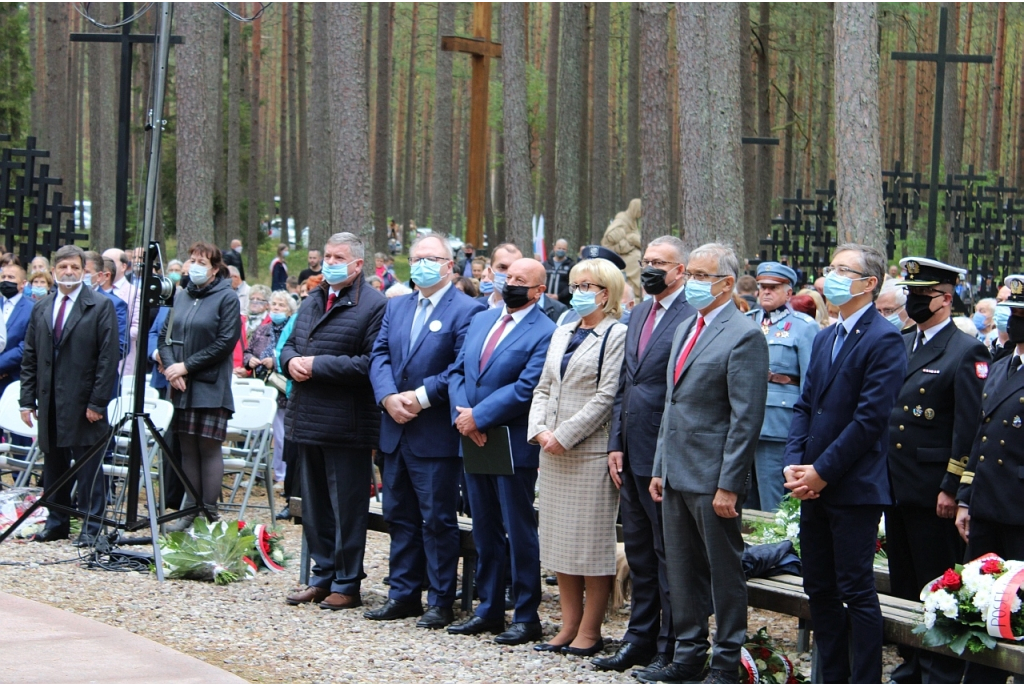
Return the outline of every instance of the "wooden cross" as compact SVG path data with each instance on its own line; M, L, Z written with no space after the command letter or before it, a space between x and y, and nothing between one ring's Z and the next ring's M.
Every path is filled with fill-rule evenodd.
M992 63L992 57L983 55L961 55L948 53L946 49L947 23L948 9L940 8L938 44L936 53L922 53L894 52L890 55L893 60L934 62L936 66L935 106L933 124L930 194L926 242L926 257L935 258L935 245L939 192L939 170L942 136L942 118L946 67L947 63Z
M467 169L468 177L466 205L466 240L479 248L483 243L483 223L485 200L486 162L489 74L489 58L500 58L502 54L502 44L491 41L491 2L474 2L473 37L442 36L442 50L467 53L472 56L470 132Z
M129 137L132 76L132 46L137 43L154 44L157 40L157 35L131 34L131 22L125 24L119 34L89 33L72 33L69 38L73 42L87 42L120 43L120 80L118 128L117 164L115 210L115 247L128 248L126 235L129 173ZM133 15L134 2L123 2L122 21ZM170 44L180 44L184 41L181 36L171 36Z

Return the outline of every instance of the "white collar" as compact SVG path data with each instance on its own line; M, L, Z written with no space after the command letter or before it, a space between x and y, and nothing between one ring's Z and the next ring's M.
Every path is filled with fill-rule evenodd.
M453 285L450 279L444 286L430 296L425 298L421 291L418 293L417 306L419 306L420 301L426 299L430 301L432 307L436 308L442 298Z
M530 306L513 313L509 313L506 305L502 305L502 313L498 320L502 318L506 315L510 315L514 323L518 324L533 310L537 303L530 305Z
M704 316L703 317L705 325L705 327L709 326L725 307L728 304L732 302L731 298L725 300L722 305L720 305L706 314L702 316L698 311L698 317Z
M656 302L660 303L662 309L667 311L683 291L685 289L681 287L669 294L664 296L660 301L654 298Z
M931 340L936 335L948 325L952 324L952 319L948 317L944 321L923 331L924 341L925 344Z
M844 319L843 315L840 314L837 325L842 325L846 330L847 335L852 331L854 327L870 306L873 306L873 301L870 301L866 304L847 319Z

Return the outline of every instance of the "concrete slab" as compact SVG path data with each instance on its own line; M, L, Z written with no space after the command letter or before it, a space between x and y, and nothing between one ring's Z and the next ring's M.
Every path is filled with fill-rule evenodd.
M0 592L0 626L4 626L4 637L0 652L0 682L7 683L243 683L247 682L233 674L140 636L55 607Z

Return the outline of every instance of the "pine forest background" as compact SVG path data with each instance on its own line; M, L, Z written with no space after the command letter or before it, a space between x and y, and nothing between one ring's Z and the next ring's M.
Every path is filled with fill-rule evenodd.
M373 234L376 249L383 247L387 219L462 236L464 224L469 106L470 57L441 51L439 35L471 35L473 3L272 3L257 21L238 22L212 3L177 4L173 30L186 44L172 47L163 153L158 237L176 236L179 247L201 237L225 246L234 236L245 239L249 262L255 267L262 222L290 216L298 227L309 226L313 245L338 229ZM529 213L546 216L548 243L565 236L572 247L599 241L610 219L636 196L645 202L644 238L680 229L680 156L689 141L680 139L679 49L681 5L649 3L495 3L492 38L500 43L511 30L504 57L491 63L487 190L485 232L490 243L512 238L530 252ZM100 32L69 3L2 3L0 7L0 128L19 146L31 134L51 153L51 174L63 177L65 194L91 201L90 242L101 248L113 244L113 222L119 50L112 44L68 42L70 32ZM743 146L743 247L752 258L783 198L825 186L835 173L833 103L833 4L747 3L740 8L739 43L742 135L780 137L779 147ZM946 170L970 166L1024 185L1024 4L943 3L950 11L950 49L994 56L994 65L953 65L943 159ZM935 65L891 61L892 50L935 52L940 4L878 4L879 112L882 166L929 171ZM153 56L151 45L134 47L130 228L137 226L146 155L144 128ZM529 164L528 213L506 218L508 157L525 146ZM506 138L503 104L525 101L527 131ZM112 24L121 18L120 3L80 4L98 21ZM157 12L152 8L132 25L133 33L155 33ZM231 10L247 18L261 9L258 3L230 3ZM916 249L924 240L918 224L900 250ZM521 65L525 78L505 82L503 71Z

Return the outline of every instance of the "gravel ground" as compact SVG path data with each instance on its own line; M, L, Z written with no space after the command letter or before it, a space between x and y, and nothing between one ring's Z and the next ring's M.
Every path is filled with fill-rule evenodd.
M363 609L332 612L313 606L288 607L282 599L297 583L297 559L283 574L262 573L255 579L220 587L205 582L174 580L158 583L153 574L92 571L76 563L48 564L43 563L78 558L78 551L68 542L37 544L10 540L0 546L0 590L62 608L143 636L227 670L253 682L490 682L499 683L580 682L637 682L630 675L597 671L586 659L535 653L530 645L503 647L484 637L461 637L415 628L415 618L378 624L362 618ZM364 607L377 607L387 599L387 588L382 581L387 572L388 536L370 531L365 562L367 577L363 585ZM765 626L802 672L809 674L810 655L796 653L796 618L750 609L749 631ZM540 613L546 637L556 634L560 620L557 587L546 587ZM604 628L608 653L614 653L618 643L609 643L607 638L621 638L628 619L628 609L610 613ZM285 523L286 549L297 558L301 544L299 527ZM895 655L887 646L887 672Z

